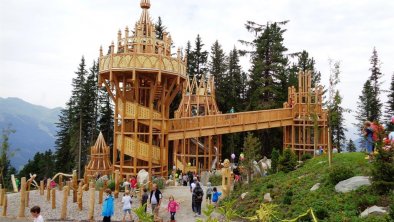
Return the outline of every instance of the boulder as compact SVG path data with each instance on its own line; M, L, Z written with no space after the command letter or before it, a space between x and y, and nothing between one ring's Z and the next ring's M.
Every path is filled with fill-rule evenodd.
M140 184L144 184L148 182L149 180L149 173L145 170L143 169L139 171L137 175L137 182Z
M241 194L241 199L242 199L246 198L244 197L249 193L247 192Z
M201 172L201 176L200 179L201 177L200 182L204 185L202 186L207 186L207 184L209 181L210 176L210 172L206 171L202 171L204 172Z
M316 183L310 190L310 191L314 191L318 189L319 189L320 185L320 183Z
M375 205L371 207L370 207L363 211L360 215L361 218L366 217L370 215L382 215L387 214L387 212L386 208L382 207L380 207Z
M264 194L263 202L265 203L269 203L272 202L272 197L271 199L270 193L265 193L267 194Z
M358 189L360 187L366 185L368 186L372 184L371 183L368 176L356 176L354 177L353 177L343 181L340 181L335 187L336 192L346 193L347 192Z

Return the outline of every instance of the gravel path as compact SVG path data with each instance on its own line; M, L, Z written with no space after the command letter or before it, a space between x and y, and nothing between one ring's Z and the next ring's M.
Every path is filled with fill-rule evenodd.
M39 195L39 191L35 190L30 192L30 199L29 206L25 210L26 219L17 219L16 217L19 211L20 195L19 193L12 193L8 194L8 208L7 217L0 217L0 221L4 222L19 221L33 221L29 211L31 206L38 205L41 207L41 215L48 221L60 221L61 206L63 198L63 191L56 191L56 209L51 209L51 201L46 201L46 193L42 196ZM176 186L178 187L168 187L162 191L163 195L163 200L159 215L166 221L169 221L169 213L167 213L168 196L173 195L176 201L180 202L180 209L176 216L176 220L180 222L194 222L195 220L191 207L191 194L188 187ZM88 202L89 192L83 192L83 211L78 211L77 204L72 202L72 194L68 199L68 204L67 221L85 221L88 217ZM121 221L123 216L121 199L122 193L120 193L119 196L115 201L115 214L112 218L113 221ZM99 221L102 220L101 213L101 205L98 205L98 192L96 192L94 218ZM132 208L138 207L140 202L137 198L133 198ZM202 209L204 209L206 203L204 198ZM0 216L2 211L2 207L0 207ZM150 212L150 208L148 205L148 212Z

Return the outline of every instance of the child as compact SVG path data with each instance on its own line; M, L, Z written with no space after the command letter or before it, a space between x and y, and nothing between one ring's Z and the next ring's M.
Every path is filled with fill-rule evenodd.
M128 213L130 217L131 222L133 219L131 213L131 208L132 200L130 195L130 191L128 190L126 190L124 196L122 198L123 208L123 212L124 214L123 219L122 221L124 222L126 217L127 212Z
M44 220L42 216L40 214L40 207L38 206L33 206L30 210L30 212L32 216L35 219L32 221L37 222L44 222Z
M135 195L135 191L137 187L137 180L133 175L130 181L131 193L133 195Z
M213 188L212 201L216 208L218 205L219 197L223 194L220 192L218 192L216 187Z
M209 200L209 204L211 204L212 194L213 190L211 186L211 184L209 181L207 184L206 196L206 200Z
M149 197L147 191L147 189L145 188L143 188L143 192L144 192L141 199L141 205L145 205L145 214L147 211L147 201Z
M366 139L366 145L367 151L369 155L368 157L369 161L371 161L373 157L373 147L374 143L373 138L373 130L371 126L371 122L370 121L366 121L364 124L364 136Z
M171 221L171 222L175 222L175 215L178 210L179 210L179 203L178 203L175 201L173 196L171 195L169 198L168 209L169 214L170 212L171 219L170 217Z
M104 200L103 203L102 210L103 222L111 222L111 217L114 213L114 199L112 195L110 194L112 193L110 189L106 189L105 192L107 195Z

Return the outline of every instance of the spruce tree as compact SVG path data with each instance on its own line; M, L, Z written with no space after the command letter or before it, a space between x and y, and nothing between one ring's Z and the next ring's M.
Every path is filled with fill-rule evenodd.
M347 146L347 151L350 152L356 152L356 147L354 141L351 139L349 139Z
M226 63L226 56L222 48L222 47L217 40L216 40L212 46L211 49L209 65L209 70L210 74L214 77L215 85L215 89L216 101L220 110L224 112L228 110L228 108L226 105L226 101L228 93L226 86L227 86L226 79L227 64Z
M248 133L245 139L244 144L244 159L241 164L244 166L247 172L248 178L248 182L249 184L251 180L251 176L253 169L254 161L258 161L261 157L260 153L261 145L258 138L254 137L252 133Z
M200 35L198 34L195 41L195 46L193 50L190 54L191 54L190 58L188 58L188 62L190 63L190 71L189 75L192 79L196 74L198 80L200 79L202 75L206 75L208 70L207 66L208 52L203 49L204 45L202 42Z
M13 167L12 166L10 161L13 156L14 156L15 152L11 151L11 147L9 142L9 138L11 134L15 133L15 130L12 129L11 126L7 126L7 127L2 129L1 139L0 154L0 181L4 186L6 189L10 189L12 185L11 184L11 174L15 174L16 172L15 168Z
M192 79L192 78L194 74L194 72L192 76L193 69L192 71L193 67L192 64L194 61L192 51L192 47L190 41L188 41L186 45L185 52L185 53L187 60L187 65L186 70L188 75L189 75L190 79Z
M297 63L293 64L290 70L289 77L289 85L292 86L297 86L298 84L298 72L301 71L312 71L312 87L317 87L315 86L320 85L321 79L321 73L315 69L315 62L314 58L309 56L309 53L305 50L304 49L301 53L297 53Z
M163 25L161 17L159 16L157 21L155 25L156 34L156 38L162 40L163 40L163 33L166 31L166 27Z
M390 124L391 120L391 119L394 115L394 72L391 79L391 81L390 88L388 92L388 98L386 106L386 110L385 115L387 123L389 123L388 126L388 130L390 131L394 131L394 124Z
M370 60L371 68L370 67L371 74L369 80L371 81L372 89L372 97L370 113L372 120L375 121L380 122L381 117L382 103L380 100L380 96L381 92L380 88L381 84L380 80L383 75L380 70L380 61L375 47L374 46L373 53Z
M58 172L71 172L75 167L76 153L72 151L71 140L72 118L73 113L71 109L71 102L66 103L66 108L62 109L60 113L58 122L56 124L58 130L56 135L55 146L56 149L55 154L55 170Z
M227 96L230 98L226 99L226 100L228 104L226 108L229 110L229 109L233 108L237 111L241 111L246 107L243 107L244 102L242 96L243 90L246 88L244 78L242 75L241 65L239 63L239 55L238 51L234 46L234 49L230 51L228 58L228 72L226 77L226 81L228 85L227 89L228 87Z
M370 79L369 81L368 79L364 84L361 94L357 102L356 118L357 122L356 124L361 136L361 134L363 128L364 122L368 120L372 120L372 115L371 111L373 96L373 90Z
M113 129L114 125L113 114L114 113L113 109L114 109L112 104L108 93L105 88L106 87L102 87L99 92L99 118L98 123L99 131L101 131L108 146L112 148L113 144L113 138L114 134Z

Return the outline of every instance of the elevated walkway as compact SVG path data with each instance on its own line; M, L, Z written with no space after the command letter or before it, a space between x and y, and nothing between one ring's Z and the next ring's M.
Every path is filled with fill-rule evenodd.
M240 132L256 130L277 127L288 126L293 124L292 108L284 108L282 109L276 109L256 111L235 113L223 114L207 116L192 117L173 119L168 120L168 125L169 140L173 140L193 138L206 136L217 135Z

